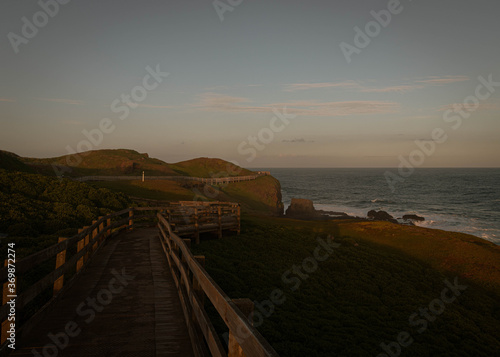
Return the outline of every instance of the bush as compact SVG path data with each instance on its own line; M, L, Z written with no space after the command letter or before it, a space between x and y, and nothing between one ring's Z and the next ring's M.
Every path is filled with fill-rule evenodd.
M42 234L51 234L69 228L78 228L89 224L100 216L128 207L131 201L128 197L121 193L114 193L107 189L96 189L86 184L65 179L61 180L45 176L20 172L13 172L0 169L0 233L5 232L12 236L29 236L36 237Z

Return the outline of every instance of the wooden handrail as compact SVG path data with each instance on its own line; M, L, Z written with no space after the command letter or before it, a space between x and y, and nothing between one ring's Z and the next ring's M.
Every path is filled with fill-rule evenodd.
M197 328L201 330L209 348L212 356L225 356L225 352L222 348L220 341L210 321L206 319L206 313L196 294L193 284L189 277L201 288L204 294L211 302L237 341L246 357L278 356L272 347L248 321L248 317L243 314L236 305L223 291L199 263L185 243L172 229L169 223L162 214L158 213L158 224L161 242L168 259L181 301L185 316L190 316L191 312L196 316ZM191 335L196 335L196 327L188 323ZM199 351L194 351L198 355L204 355Z
M53 287L54 297L37 311L44 311L51 304L56 301L56 297L80 274L103 243L114 232L135 227L135 222L143 218L157 218L162 246L168 260L178 292L191 339L194 343L197 357L207 355L206 346L199 342L204 338L212 356L228 356L204 308L204 297L208 297L224 321L246 357L278 356L275 351L253 326L249 323L247 318L207 273L199 262L204 257L194 257L184 240L175 233L170 223L161 213L167 213L172 221L181 216L184 221L191 219L191 213L195 214L199 223L195 234L201 232L200 228L208 224L211 230L221 235L222 229L236 229L239 234L240 227L240 207L238 203L182 201L168 206L128 208L97 219L90 226L80 229L77 234L69 238L60 238L60 242L16 262L16 274L19 278L51 258L58 257L55 269L22 292L17 285L16 314L22 313L24 307L49 287ZM35 323L32 315L16 333L19 337L33 327ZM0 309L0 321L6 321L10 307L5 304ZM0 270L0 282L6 283L8 275L8 268L3 266ZM155 211L156 215L135 215L135 212ZM66 251L75 246L79 249L68 258ZM69 280L63 277L73 270L77 271ZM5 336L2 334L2 343L4 348ZM194 233L188 230L182 234Z
M71 282L79 275L81 271L88 263L93 255L99 248L107 237L116 229L120 230L128 226L128 217L115 221L110 219L129 214L135 208L128 208L97 219L92 225L78 231L80 232L69 239L60 239L60 242L16 262L17 293L16 304L16 315L22 314L24 307L49 287L54 287L54 298ZM19 287L19 279L28 272L33 270L49 259L64 254L66 259L57 261L54 270L23 291ZM15 333L19 337L34 324L31 315ZM0 321L6 321L9 313L8 305L3 304L0 309ZM8 273L7 266L0 270L0 280L4 286L7 282ZM67 260L65 252L76 244L80 248ZM70 280L61 278L72 270L76 266L76 272ZM53 298L35 312L43 311L56 300ZM6 339L6 333L2 328L1 342L3 351Z

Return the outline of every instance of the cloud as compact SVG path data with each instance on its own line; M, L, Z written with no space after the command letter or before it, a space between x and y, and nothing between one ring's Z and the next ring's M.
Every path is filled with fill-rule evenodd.
M462 110L469 111L480 110L484 110L499 111L500 109L500 104L496 103L484 102L479 102L479 105L476 107L474 104L470 103L456 103L445 105L439 108L438 107L438 111L454 110Z
M289 84L285 85L285 91L290 92L296 91L316 89L337 88L348 89L361 92L384 93L389 93L394 92L405 93L416 89L420 89L424 88L426 84L431 85L440 85L464 81L468 81L470 77L464 76L447 76L439 77L436 75L413 81L416 83L398 85L392 86L372 87L364 85L363 84L352 80L340 82L301 83Z
M370 87L366 86L354 81L346 81L344 82L332 82L316 83L312 83L290 84L286 85L285 91L291 92L301 90L319 89L330 88L337 88L350 89L356 91L363 92L384 93L388 93L395 92L404 93L408 92L412 90L424 88L424 86L420 84L403 85L380 87Z
M235 97L213 93L204 93L199 103L192 106L204 111L227 112L251 112L255 113L272 112L273 108L286 108L287 113L299 115L318 116L339 116L369 114L380 114L393 113L399 111L399 104L394 102L378 101L353 101L331 102L319 102L315 100L303 100L270 104L262 106L251 105L252 101L247 98Z
M0 102L15 102L15 100L10 98L0 98Z
M151 105L147 104L136 103L137 105L137 107L151 108L166 109L174 108L174 106L155 105Z
M342 116L368 114L381 114L394 113L399 110L399 104L394 102L378 101L353 101L331 102L320 102L313 100L308 101L301 101L273 104L274 107L287 107L287 112L291 114L315 116Z
M59 98L34 98L41 101L47 101L51 102L62 103L72 105L80 105L84 104L84 102L80 100L69 99Z
M418 83L430 84L439 85L453 83L457 82L468 81L470 78L466 76L445 76L441 77L435 76L431 76L424 79L415 81Z
M285 90L290 92L293 91L304 90L315 89L332 88L336 87L347 88L354 88L359 87L359 84L353 81L346 81L344 82L335 82L313 83L303 83L287 84Z
M303 138L296 138L292 139L286 139L282 140L282 142L289 143L306 143L310 142L311 143L315 141L313 140L306 140Z
M364 92L386 93L395 92L404 93L417 89L425 88L424 87L423 85L398 85L400 86L379 87L381 88L371 87L361 87L359 91Z
M201 94L201 101L193 106L202 110L209 111L234 112L267 112L273 109L268 107L263 106L259 107L260 106L243 105L243 103L251 103L251 100L246 98L240 97L236 97L219 94L211 92Z

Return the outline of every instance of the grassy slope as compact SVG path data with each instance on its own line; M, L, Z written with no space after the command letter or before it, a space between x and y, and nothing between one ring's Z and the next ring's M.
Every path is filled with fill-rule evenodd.
M249 170L241 168L224 160L212 158L198 158L189 160L170 165L174 170L186 176L203 177L219 177L240 176L251 175L254 173Z
M157 200L175 201L180 200L193 200L195 194L192 190L182 187L177 181L168 181L164 180L158 181L148 181L142 182L138 180L133 180L129 181L113 181L89 182L89 184L95 187L104 187L116 192L122 192L130 196L148 199Z
M404 252L415 258L424 261L440 271L447 272L465 278L470 279L487 288L495 291L500 297L500 247L490 242L468 234L454 233L438 230L419 227L412 227L397 225L386 222L346 222L339 225L341 234L370 241L378 244L391 247Z
M429 260L414 258L411 248L399 246L396 236L380 245L374 237L381 234L376 222L369 234L356 234L354 239L348 236L359 223L349 223L350 231L331 222L307 222L284 219L245 217L242 234L217 240L203 241L201 245L192 247L196 254L204 254L207 258L206 269L231 298L249 298L258 302L269 299L272 291L277 288L285 292L286 302L276 306L276 311L258 328L282 356L375 356L382 352L380 343L394 341L399 332L407 331L416 341L402 352L406 356L491 356L500 349L497 327L500 323L500 311L495 294L487 293L481 286L483 281L475 276L469 276L468 289L454 302L446 306L444 313L436 318L423 333L417 333L417 327L409 325L408 317L440 296L446 278L453 280L454 272L435 270L432 265L437 253ZM302 282L298 290L290 291L291 283L282 280L282 274L311 255L317 245L316 237L334 234L340 247ZM461 235L438 231L431 240L447 239L452 241ZM495 254L489 246L478 246L477 254ZM467 282L460 277L459 284ZM360 224L366 228L371 224Z
M268 213L274 213L278 210L282 209L283 206L281 202L281 187L278 180L271 176L264 176L252 181L245 181L231 184L226 186L222 189L223 193L227 195L238 202L241 202L245 207L250 210Z
M20 157L15 154L6 151L0 150L0 169L4 169L10 171L18 171L23 172L34 173L34 169L24 163L20 159Z
M64 156L53 158L46 158L42 159L34 158L22 158L25 162L38 168L48 174L54 174L51 164L66 166L70 165L71 171L64 174L71 176L110 175L140 175L144 170L146 175L152 175L175 176L180 175L202 177L215 177L240 176L253 174L250 170L243 169L221 159L201 158L185 161L173 164L169 164L157 159L151 158L146 154L137 153L137 151L125 149L119 149L115 150L96 150L74 156Z
M149 158L147 154L141 154L133 150L118 149L116 150L98 150L78 155L82 162L78 162L76 157L60 156L62 157L40 159L34 158L23 158L26 163L37 165L50 165L54 164L66 166L69 164L76 166L71 166L71 172L67 173L70 176L103 175L140 175L144 170L147 175L178 175L180 174L168 166L169 165L158 159ZM137 164L133 170L125 168L128 165L133 163Z
M222 201L238 202L242 204L242 210L245 212L257 212L263 214L275 214L280 209L281 197L279 181L270 176L264 176L251 181L247 181L225 185L217 191L210 186L205 186L198 184L185 184L180 182L170 181L147 181L143 182L135 180L128 181L90 182L91 186L107 188L116 192L123 192L130 196L158 200L195 200L199 199L209 201L217 200Z

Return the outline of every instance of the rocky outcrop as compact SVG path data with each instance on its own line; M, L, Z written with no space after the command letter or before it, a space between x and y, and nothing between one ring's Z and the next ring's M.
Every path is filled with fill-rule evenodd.
M407 214L402 216L403 220L412 221L425 221L425 218L414 214Z
M371 210L367 213L367 217L374 220L385 221L387 221L393 223L398 223L398 222L393 216L386 212L381 210L379 211Z
M319 217L320 213L315 209L312 201L308 199L292 198L291 203L285 213L286 216L291 218L310 219Z

